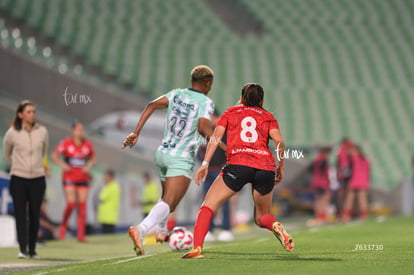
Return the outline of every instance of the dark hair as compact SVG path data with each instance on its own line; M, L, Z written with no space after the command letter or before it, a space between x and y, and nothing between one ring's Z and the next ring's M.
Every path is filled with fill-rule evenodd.
M77 120L73 121L73 122L71 126L72 130L73 129L79 124L83 125L83 123L81 121Z
M22 120L19 116L19 113L22 113L28 105L29 106L36 106L31 101L27 100L24 100L20 102L16 110L15 118L14 119L12 125L13 128L19 131L22 129Z
M246 106L257 107L262 108L262 107L261 103L264 97L264 91L262 87L258 84L254 83L248 83L243 86L241 96L241 103Z
M112 178L114 178L115 174L115 171L112 169L107 169L106 172L106 174L110 176Z

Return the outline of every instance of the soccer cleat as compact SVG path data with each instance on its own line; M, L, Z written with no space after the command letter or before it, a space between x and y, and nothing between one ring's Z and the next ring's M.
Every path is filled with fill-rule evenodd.
M274 222L272 225L272 231L274 235L275 235L282 245L286 251L290 252L291 251L294 249L294 241L286 231L283 226L280 222Z
M203 251L201 247L196 247L198 248L193 248L193 249L182 256L183 259L188 258L204 258L204 256Z
M134 244L134 250L137 256L142 255L144 255L144 251L140 234L138 229L137 226L131 226L128 231L128 233Z

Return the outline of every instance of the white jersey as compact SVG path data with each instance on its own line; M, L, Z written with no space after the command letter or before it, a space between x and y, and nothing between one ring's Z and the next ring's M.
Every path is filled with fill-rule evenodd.
M165 154L174 157L188 158L194 160L195 155L199 145L201 137L198 132L198 122L199 118L205 118L210 120L214 110L214 104L212 100L205 95L197 91L190 88L183 89L176 89L169 92L164 96L168 98L169 102L166 118L166 125L164 131L164 136L161 145L158 150Z

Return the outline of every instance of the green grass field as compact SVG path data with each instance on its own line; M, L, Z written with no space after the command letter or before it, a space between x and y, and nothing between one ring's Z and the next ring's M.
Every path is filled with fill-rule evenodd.
M182 252L171 252L167 245L146 245L146 256L139 257L133 256L132 245L127 235L101 236L91 237L89 243L85 244L78 243L74 240L50 242L44 247L38 248L38 253L43 258L35 260L19 260L15 258L18 248L0 248L0 274L57 274L350 274L414 274L414 217L392 217L384 220L372 219L365 222L358 222L345 225L333 225L315 229L301 229L290 232L295 240L296 249L290 253L285 252L270 232L260 229L253 229L248 233L237 234L237 240L229 243L210 243L205 246L205 259L181 259ZM287 223L287 228L297 228L299 223ZM359 251L354 249L360 244Z

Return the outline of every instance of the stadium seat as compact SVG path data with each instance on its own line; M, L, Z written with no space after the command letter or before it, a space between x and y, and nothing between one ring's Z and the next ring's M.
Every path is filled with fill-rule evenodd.
M156 0L78 0L74 1L54 0L0 1L0 9L21 20L58 44L68 47L73 55L84 59L86 63L98 67L121 83L130 85L135 90L151 91L151 97L156 97L175 87L188 86L187 72L196 64L209 64L217 74L211 95L221 111L234 104L239 99L241 86L246 82L260 82L267 92L265 107L277 117L286 140L291 145L307 145L338 142L343 136L347 136L364 146L372 160L377 182L395 184L401 176L410 177L408 161L413 153L411 140L414 135L413 91L414 81L414 5L412 1L376 1L272 0L239 0L250 13L263 23L266 33L259 35L240 35L233 33L203 1L193 0L172 1ZM27 46L28 38L13 35L13 30L0 26L2 46L14 48L24 52L36 52L36 56L58 68L65 59L53 55L45 57L43 50ZM390 149L378 150L377 146L383 143L390 145L398 141L405 150L398 149L393 158L389 159ZM67 70L75 70L70 65Z

